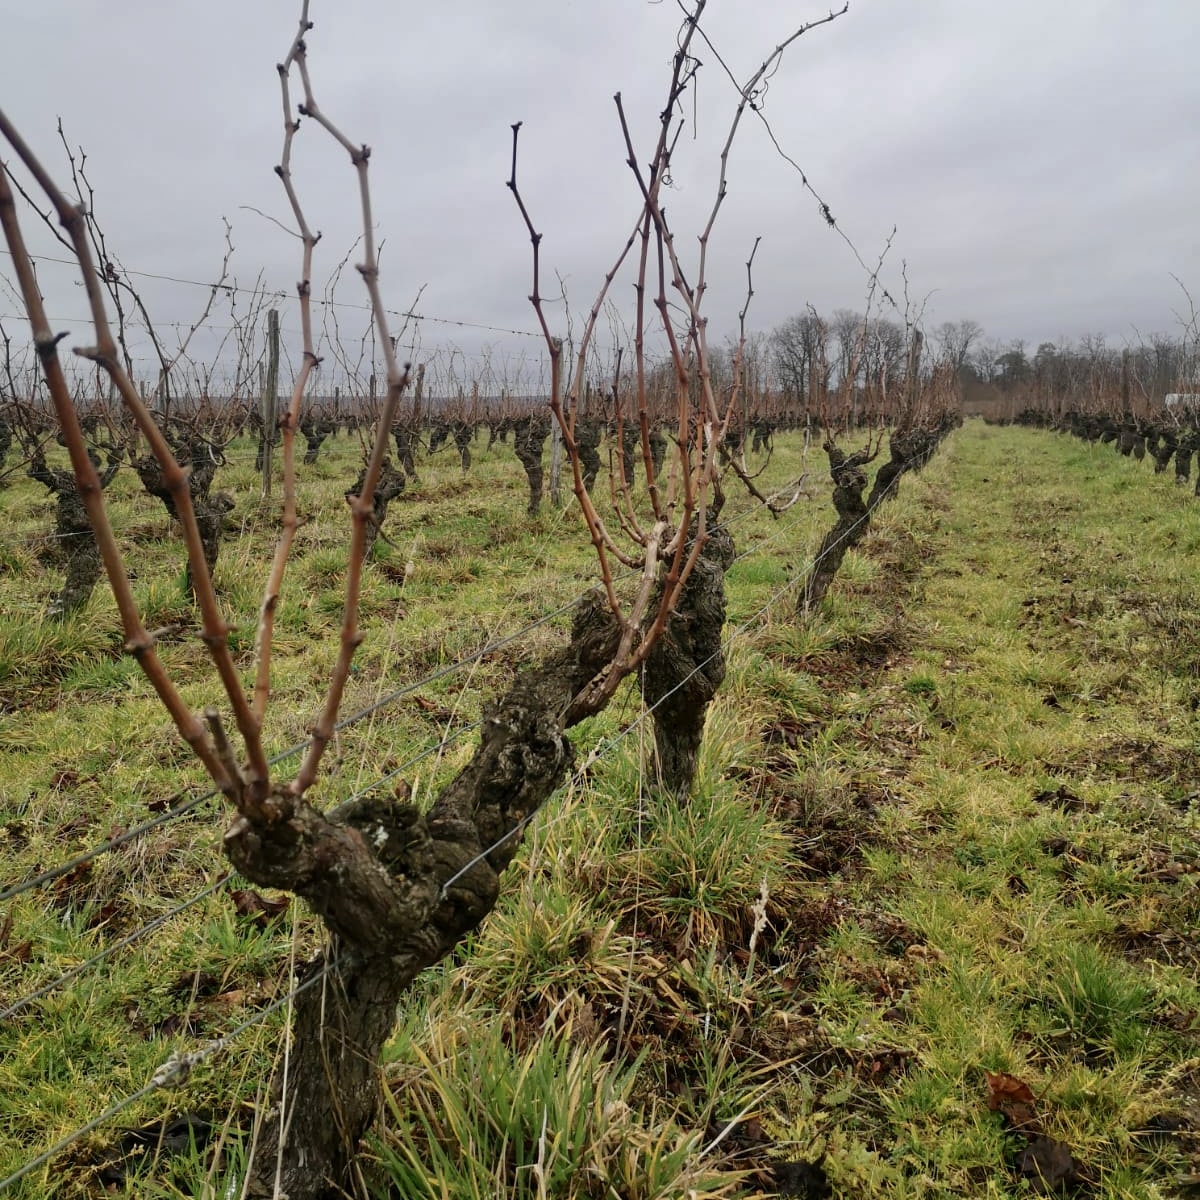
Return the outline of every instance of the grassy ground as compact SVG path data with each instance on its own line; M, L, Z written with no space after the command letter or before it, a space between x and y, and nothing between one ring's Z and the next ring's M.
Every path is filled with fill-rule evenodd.
M459 955L421 978L388 1055L389 1115L371 1153L396 1195L441 1197L916 1196L1018 1196L1051 1184L1102 1197L1184 1196L1200 1175L1197 709L1200 704L1200 530L1194 501L1133 462L1050 435L972 425L952 437L921 478L907 478L815 618L797 623L786 586L833 516L831 507L803 503L777 523L757 513L734 526L742 557L730 571L730 676L711 712L696 795L682 810L657 798L642 771L648 728L629 697L579 734L580 771L530 832L499 908ZM36 619L57 580L35 555L46 502L28 485L0 494L7 530L0 590L2 881L54 864L135 821L197 774L168 737L146 688L119 657L111 603L97 594L86 617L55 630ZM230 1031L267 1005L316 934L295 906L273 917L222 888L106 962L5 1021L0 1036L0 1176L144 1083L169 1052ZM392 539L369 576L365 645L347 707L354 710L571 600L590 576L569 512L527 522L512 452L496 448L466 477L434 460L416 497L397 503ZM183 1092L155 1094L88 1137L13 1194L31 1197L102 1192L148 1196L224 1195L238 1168L251 1103L281 1039L274 1017L197 1071ZM207 805L78 873L0 907L0 1008L185 900L218 875L220 818ZM325 795L342 798L451 731L462 739L400 772L421 793L463 759L481 700L555 635L554 625L395 701L345 734ZM300 739L330 658L344 489L355 471L346 449L318 465L288 601L278 688L290 714L272 730L274 750ZM117 524L135 554L143 597L183 620L178 565L158 545L167 522L122 479ZM247 463L218 478L237 492L246 536L226 549L217 577L242 622L257 604L253 565L270 536ZM124 1131L186 1112L212 1124L208 1150L177 1125L174 1150L137 1177L104 1163ZM195 643L183 634L167 649L198 705L211 697ZM779 452L770 477L795 477L798 450Z

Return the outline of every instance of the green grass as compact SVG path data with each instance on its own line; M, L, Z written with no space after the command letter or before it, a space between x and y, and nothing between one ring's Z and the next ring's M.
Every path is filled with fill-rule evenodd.
M453 957L417 981L386 1054L388 1110L363 1164L379 1196L673 1197L772 1194L781 1162L818 1163L835 1196L1013 1198L1031 1194L1012 1167L1024 1141L988 1109L984 1071L1008 1071L1034 1089L1040 1125L1086 1167L1092 1196L1158 1200L1198 1173L1200 885L1196 799L1200 541L1195 500L1136 464L1058 436L968 424L878 517L818 612L799 624L788 592L764 613L834 517L824 499L734 524L739 551L764 541L729 574L730 673L711 710L694 799L683 808L657 795L644 766L647 735L631 690L575 736L581 772L532 825L495 911ZM100 588L81 617L52 628L39 619L58 577L34 552L49 512L31 484L0 491L0 698L0 858L4 882L37 871L149 816L162 798L204 787L145 683L122 656L114 606ZM224 888L0 1028L0 1176L145 1082L173 1048L191 1049L243 1023L285 990L291 959L309 954L321 935L298 904L266 926L237 914ZM397 501L365 582L362 646L344 708L353 711L570 602L593 576L572 503L530 522L511 448L477 443L469 476L444 452L422 468L420 485ZM0 910L0 1008L193 895L222 868L214 804ZM182 1091L151 1095L13 1192L22 1197L98 1194L98 1167L122 1130L188 1110L212 1121L219 1144L152 1162L117 1195L221 1197L241 1170L253 1104L281 1040L274 1016L196 1072ZM345 487L357 470L351 445L335 439L303 482L303 523L280 610L271 753L301 741L330 670L344 571ZM478 718L482 704L566 627L561 616L514 645L397 699L339 737L316 797L333 804ZM215 698L164 519L124 472L113 486L115 522L152 621L180 627L161 648L190 705ZM250 670L261 561L271 550L271 521L242 446L217 481L237 494L242 537L225 545L217 572L241 669ZM465 762L470 734L401 772L421 800ZM765 488L787 482L799 453L782 437Z

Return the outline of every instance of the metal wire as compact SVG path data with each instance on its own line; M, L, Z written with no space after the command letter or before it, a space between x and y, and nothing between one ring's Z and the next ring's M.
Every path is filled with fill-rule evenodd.
M116 952L134 944L207 896L214 893L236 876L229 872L171 910L154 918L144 926L60 975L55 979L22 997L0 1012L0 1021L7 1019L32 1003L81 975ZM360 799L431 755L442 751L450 745L480 727L481 722L474 722L455 731L410 757L401 764L348 797L346 802Z
M79 1140L135 1103L156 1090L179 1087L186 1083L194 1068L228 1047L242 1034L292 1002L296 997L324 979L341 965L341 959L324 963L321 970L222 1037L213 1039L197 1050L186 1054L174 1053L158 1067L151 1079L146 1085L112 1105L90 1121L62 1138L0 1182L0 1193L6 1190Z
M320 971L220 1038L213 1039L197 1050L186 1054L173 1053L157 1070L145 1086L111 1106L92 1120L63 1138L0 1182L0 1192L19 1181L104 1123L155 1090L180 1086L187 1081L193 1069L230 1046L238 1037L290 1003L300 994L325 979L341 962L326 962ZM804 569L775 591L761 607L723 639L720 648L694 667L691 672L622 730L602 744L572 776L568 786L577 784L592 765L624 740L665 701L759 621L781 597L805 580L820 561L865 522L879 505L873 505L835 541L814 556ZM541 812L540 807L443 883L442 893L474 866L523 830ZM216 882L171 913L165 914L157 921L166 920L226 882L228 877ZM356 795L360 795L398 773L399 768ZM900 481L898 475L879 499L885 498ZM132 936L112 948L103 957L136 939ZM19 1007L53 987L56 983L26 999ZM136 935L140 936L158 926L152 922ZM440 747L440 743L422 753L427 754ZM0 1015L6 1018L17 1006Z
M54 867L0 890L0 903L55 881L79 867L191 812L220 794L218 789L213 788ZM514 643L572 609L577 601L573 599L508 636L489 643L469 654L387 694L338 722L334 728L338 733L423 687ZM269 765L274 766L300 753L310 744L307 739L293 745L269 760ZM725 522L725 527L743 519L766 507L765 502L757 502ZM776 539L799 521L782 527L754 545L759 546ZM634 576L639 572L631 570L618 577L618 581ZM736 557L735 562L754 552L752 547Z
M99 844L87 851L59 865L0 890L0 903L52 882L75 869L193 811L219 795L219 789L212 789ZM487 644L468 655L390 693L339 721L334 728L339 732L424 686L515 642L573 608L575 604L573 600L512 634ZM267 760L270 766L275 766L303 751L310 742L306 738Z
M562 787L577 785L589 769L607 752L622 741L662 704L687 684L692 678L725 652L730 645L771 609L779 598L806 580L821 560L838 546L865 522L869 520L874 510L899 482L900 475L889 483L876 503L859 518L837 539L814 556L797 575L776 590L756 612L723 639L719 648L700 662L672 688L651 705L647 706L629 725L600 746ZM446 899L448 888L469 871L524 830L542 812L540 807L525 817L510 830L473 858L442 884L441 899Z
M55 979L16 1000L0 1012L0 1020L5 1020L101 963L116 953L135 944L225 885L231 877L227 874L169 911L159 915L142 927L63 973ZM482 726L481 720L455 730L350 795L345 802L358 800L383 786L432 754L439 753ZM793 521L774 530L770 536L757 542L732 561L736 562L787 533L799 522ZM63 866L71 869L80 862L78 858ZM161 823L179 813L178 809L163 817ZM122 837L138 836L133 830ZM116 848L117 839L112 839L112 848ZM206 797L200 797L193 803L197 804Z
M282 291L264 292L260 290L234 284L218 284L179 277L122 268L122 273L129 276L232 294L258 295L286 301L294 297ZM495 326L489 324L437 317L409 311L384 309L388 315L404 319L528 337L543 340L543 333ZM365 312L372 312L371 306L313 296L310 301L313 305ZM78 269L78 261L31 254L30 258L35 261L68 266ZM57 322L91 324L90 320L71 318L48 318ZM6 314L1 319L24 319L24 315ZM183 322L165 323L169 326L184 327ZM239 326L211 326L212 328L231 329ZM11 251L0 249L1 253L11 258Z
M80 976L115 953L135 943L156 930L206 897L213 894L230 881L232 874L226 873L189 898L168 911L156 917L129 935L73 967L50 982L18 999L0 1012L0 1022L8 1019L35 1001L49 994L64 984Z

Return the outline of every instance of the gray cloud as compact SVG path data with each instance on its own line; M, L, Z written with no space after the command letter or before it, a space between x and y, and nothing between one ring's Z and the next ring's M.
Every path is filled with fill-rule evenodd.
M765 98L765 111L783 148L799 162L866 260L873 263L894 224L898 229L884 281L899 298L901 259L931 321L974 317L995 337L1035 341L1102 331L1116 340L1173 326L1180 297L1169 273L1200 284L1195 198L1200 192L1200 83L1193 62L1200 26L1195 0L1150 0L1134 9L1105 0L1014 0L1003 6L959 0L856 0L846 17L801 39L788 53ZM318 100L339 126L374 148L371 168L388 303L402 309L424 284L423 314L531 331L529 243L507 189L511 121L523 120L520 183L544 239L545 290L556 294L560 271L577 315L587 309L639 208L611 96L621 90L642 158L647 158L675 44L678 7L635 0L537 0L411 5L363 1L315 7L310 60ZM66 177L53 123L61 115L72 142L84 145L108 242L127 268L186 279L211 280L222 255L222 214L233 222L238 279L291 291L299 267L295 241L245 206L291 220L273 169L279 153L282 120L275 67L295 28L298 5L215 0L202 6L131 0L112 5L48 0L5 14L0 49L0 102L62 180ZM731 156L729 196L714 238L707 310L717 335L733 331L744 296L744 260L761 233L751 325L766 330L810 302L823 310L864 306L867 276L755 120L748 117ZM713 198L720 150L737 97L711 53L705 49L694 115L681 142L668 209L689 263ZM307 127L296 143L296 177L311 224L323 232L314 277L318 290L358 234L354 175L339 149ZM798 19L820 17L825 9L775 0L712 0L706 28L733 71L744 79ZM537 352L534 341L430 322L421 332L426 349L450 341L470 355L493 343L498 355ZM158 320L190 323L205 301L202 289L140 279ZM44 263L41 277L55 318L82 319L81 293L67 269ZM361 304L356 280L347 275L338 298ZM364 315L349 309L341 317L357 338ZM39 232L37 250L61 258L61 250ZM623 281L614 296L627 304L632 290Z

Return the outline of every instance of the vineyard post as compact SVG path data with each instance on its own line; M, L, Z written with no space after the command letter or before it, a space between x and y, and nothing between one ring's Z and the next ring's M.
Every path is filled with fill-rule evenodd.
M551 422L550 486L550 496L552 505L556 508L561 508L562 503L561 484L562 453L563 452L562 435L558 422Z
M272 456L275 439L280 342L278 310L273 308L268 311L268 360L265 383L262 396L262 432L264 452L262 458L262 499L269 499L271 493Z

